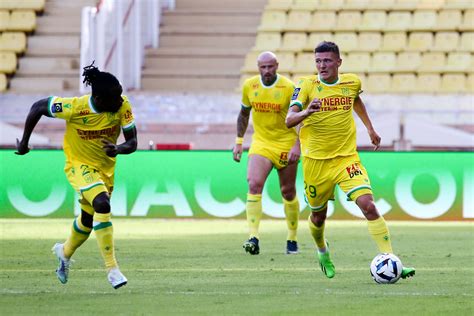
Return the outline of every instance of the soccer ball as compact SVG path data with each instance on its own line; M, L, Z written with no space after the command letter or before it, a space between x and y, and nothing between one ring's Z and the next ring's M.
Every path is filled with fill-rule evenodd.
M375 282L382 284L392 284L396 282L400 279L402 271L403 266L401 261L398 257L393 254L387 253L381 253L376 256L372 261L370 265L370 271L371 275Z

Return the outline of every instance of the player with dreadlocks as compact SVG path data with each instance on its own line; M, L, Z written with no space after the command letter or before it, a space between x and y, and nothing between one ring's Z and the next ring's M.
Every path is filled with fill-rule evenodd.
M137 134L130 103L127 97L122 95L122 88L116 77L109 73L101 71L92 64L84 68L83 76L85 84L91 86L92 94L80 97L66 98L54 96L39 100L33 104L26 119L23 136L20 142L17 138L17 149L16 154L23 155L29 152L28 142L34 128L42 116L64 119L66 123L66 129L63 146L66 158L65 173L70 183L80 196L81 213L74 221L68 239L63 243L56 243L52 250L60 262L56 272L58 278L62 284L67 282L72 255L88 238L93 229L95 232L99 248L108 271L108 280L115 289L127 284L127 279L120 271L115 257L111 216L110 197L113 189L115 161L118 154L129 154L135 151L137 147ZM121 128L126 142L116 145Z

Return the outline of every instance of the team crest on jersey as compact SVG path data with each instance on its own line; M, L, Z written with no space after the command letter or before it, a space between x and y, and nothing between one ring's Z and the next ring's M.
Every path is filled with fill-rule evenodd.
M346 87L342 88L341 89L342 94L347 96L348 94L349 96L350 92L349 88L344 88Z
M276 91L274 95L275 100L276 99L280 99L282 95L280 91Z
M321 92L323 88L323 87L319 85L317 88L318 91Z
M302 88L295 88L292 96L291 100L296 100L298 97L299 93L301 89Z
M51 108L51 112L54 113L58 113L62 112L62 103L53 103L52 107Z

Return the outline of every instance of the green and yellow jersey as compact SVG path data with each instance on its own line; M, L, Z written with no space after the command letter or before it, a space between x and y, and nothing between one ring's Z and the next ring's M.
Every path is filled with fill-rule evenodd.
M322 104L320 111L312 114L304 120L301 125L300 134L301 152L303 156L315 159L328 159L340 156L349 156L356 153L356 131L355 122L352 114L354 102L361 91L361 82L358 76L354 74L339 74L338 81L332 84L325 83L320 79L318 75L314 75L301 78L294 92L290 106L297 105L302 111L316 98L320 99Z
M289 79L281 75L277 74L277 80L270 86L265 86L261 80L260 75L255 76L248 79L244 82L241 105L246 108L252 109L252 118L254 130L252 141L252 146L257 145L275 147L287 151L294 145L297 135L296 130L292 128L288 129L285 124L285 121L289 106L294 89L294 83Z
M104 144L100 141L104 139L116 144L121 129L126 130L133 128L135 124L130 102L126 96L122 96L124 101L120 109L117 113L107 112L99 112L95 109L92 97L88 94L81 97L65 98L55 96L49 97L48 110L51 117L63 119L66 121L66 130L64 138L64 150L66 158L66 164L76 162L82 163L98 170L109 176L113 174L116 159L108 156L102 148Z

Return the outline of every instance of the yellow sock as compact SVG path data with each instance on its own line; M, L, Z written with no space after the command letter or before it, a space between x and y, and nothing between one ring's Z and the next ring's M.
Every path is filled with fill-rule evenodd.
M247 220L249 227L249 232L250 238L254 237L259 238L259 226L262 215L262 211L261 194L252 194L248 193L247 195L246 210Z
M311 214L308 219L309 226L310 230L310 232L315 242L318 249L322 249L326 247L325 239L324 234L325 225L324 223L321 227L317 227L311 220Z
M299 202L296 196L292 201L288 201L284 199L283 198L284 209L288 230L287 240L297 241L297 230L298 226L299 208Z
M113 236L113 228L111 220L111 213L102 214L104 213L94 213L94 222L93 226L96 236L99 248L105 263L106 268L109 269L118 266L115 258Z
M81 221L81 215L79 215L74 221L71 229L71 233L68 238L64 244L64 254L66 258L70 258L79 247L87 240L90 235L92 228L84 226Z
M381 216L377 219L372 221L368 221L368 230L373 239L376 243L381 253L393 253L391 243L390 234L384 218Z

